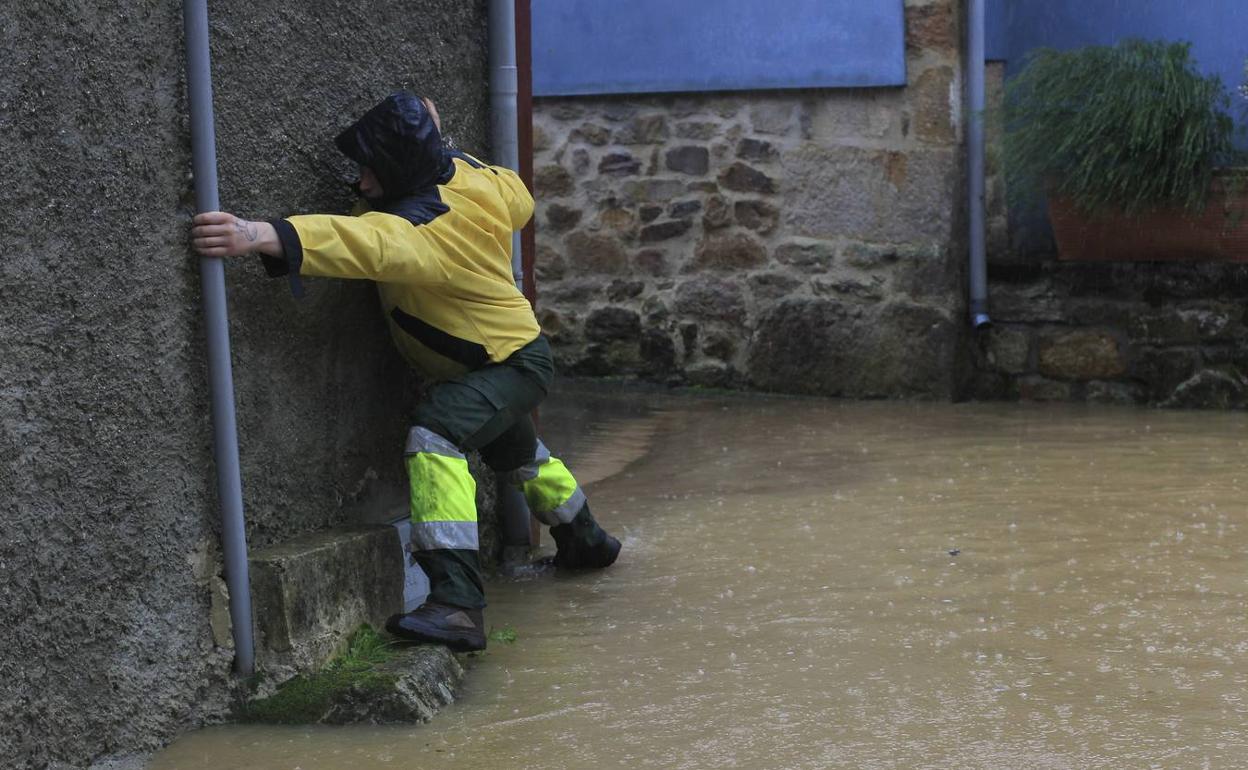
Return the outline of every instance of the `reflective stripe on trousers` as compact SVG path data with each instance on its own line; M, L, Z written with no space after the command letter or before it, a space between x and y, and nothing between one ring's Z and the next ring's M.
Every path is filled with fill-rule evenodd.
M552 457L544 444L539 439L534 460L511 473L510 481L519 488L524 495L531 511L538 520L547 525L553 526L570 522L586 503L586 498L575 479L560 459Z
M478 550L478 539L476 500L476 483L469 471L466 458L451 442L426 428L418 426L409 431L406 449L406 461L409 483L413 546L419 550L451 549Z

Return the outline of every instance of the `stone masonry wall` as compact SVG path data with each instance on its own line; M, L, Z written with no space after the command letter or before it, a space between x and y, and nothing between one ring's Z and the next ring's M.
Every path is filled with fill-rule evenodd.
M951 397L957 388L962 309L961 5L955 0L907 0L906 7L908 85L902 88L541 99L535 105L535 186L537 195L539 315L564 372L585 375L632 375L675 383L864 397L912 396Z
M1248 265L1213 263L1072 263L1057 261L1051 240L1026 218L1011 217L1002 174L999 126L990 121L988 200L989 206L989 308L994 326L975 338L969 363L974 370L966 393L977 398L1163 405L1177 407L1248 408ZM990 106L1001 104L1004 73L1000 63L989 66Z
M0 624L0 768L86 767L104 756L155 749L186 728L222 717L234 686L228 635L213 635L211 587L219 584L218 527L198 263L188 248L191 188L180 3L5 0L0 7L0 356ZM332 135L374 101L400 86L422 89L438 101L445 122L464 148L488 156L485 3L456 0L324 2L214 0L211 4L221 201L226 208L255 217L348 209L353 168L333 149ZM226 263L248 536L253 550L308 531L366 520L403 489L402 449L413 385L387 336L373 287L364 282L307 281L308 297L293 301L284 280L268 280L254 258Z

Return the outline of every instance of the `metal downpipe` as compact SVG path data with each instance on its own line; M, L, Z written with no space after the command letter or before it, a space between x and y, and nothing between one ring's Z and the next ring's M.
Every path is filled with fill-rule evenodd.
M490 117L493 163L519 171L518 110L518 75L516 55L516 27L515 0L490 0L488 8ZM499 473L497 484L505 562L522 561L530 546L531 530L531 514L522 494ZM517 287L523 291L524 286L521 235L519 231L512 234L512 274Z
M981 329L991 325L987 304L985 170L985 132L984 128L986 36L985 0L968 0L968 46L967 83L969 110L967 145L968 149L969 229L970 262L969 267L969 309L970 321L974 329Z
M518 120L518 78L516 57L515 0L490 0L488 9L489 47L488 65L490 74L491 142L494 163L519 171ZM523 274L520 237L518 232L513 234L512 270L517 286L522 288Z
M200 267L206 329L218 495L221 507L223 547L235 652L234 670L241 675L252 675L255 666L251 600L230 352L223 259L200 257ZM193 173L197 212L218 211L219 205L206 0L184 0L183 8L187 63L187 77L193 160Z

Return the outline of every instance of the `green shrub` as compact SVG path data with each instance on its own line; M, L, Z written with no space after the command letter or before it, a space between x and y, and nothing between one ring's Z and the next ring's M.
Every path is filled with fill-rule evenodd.
M1007 84L1005 110L1005 158L1008 184L1017 201L1035 200L1043 188L1068 198L1085 211L1121 210L1133 214L1161 206L1177 205L1196 212L1204 208L1215 167L1240 161L1233 142L1235 129L1230 113L1230 94L1219 78L1198 73L1190 56L1190 44L1129 40L1114 46L1093 46L1070 51L1040 49L1030 54L1023 70Z

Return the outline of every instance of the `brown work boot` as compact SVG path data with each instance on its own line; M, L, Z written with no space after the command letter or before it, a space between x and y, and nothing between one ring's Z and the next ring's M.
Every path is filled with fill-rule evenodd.
M479 609L468 609L432 601L427 601L415 610L405 614L396 614L386 621L386 630L393 635L406 640L446 645L452 650L458 652L478 651L487 648L483 622L483 612Z

